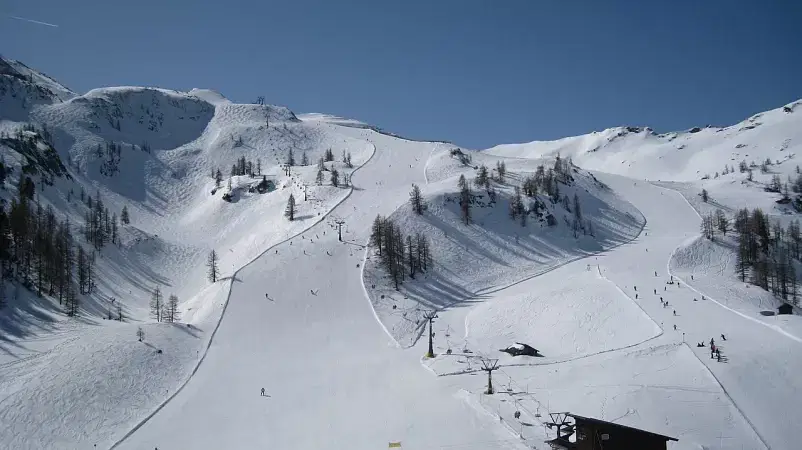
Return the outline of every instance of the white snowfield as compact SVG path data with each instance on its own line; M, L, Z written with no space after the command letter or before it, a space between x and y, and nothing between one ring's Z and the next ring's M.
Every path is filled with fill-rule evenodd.
M770 169L785 176L794 173L793 153L800 145L800 102L756 116L734 127L663 135L623 128L555 142L502 146L472 155L468 166L451 156L454 144L405 140L362 122L321 114L296 115L282 107L234 104L217 92L197 88L187 93L138 87L103 88L78 96L42 75L16 76L0 74L18 92L39 92L26 103L0 90L0 130L11 132L27 121L46 125L73 180L60 179L39 193L39 200L76 224L84 222L80 190L100 197L113 213L127 206L133 223L122 227L119 245L109 245L97 254L97 292L83 298L81 317L66 319L53 301L6 282L11 304L0 312L0 449L106 448L135 449L376 449L395 443L414 449L545 448L547 413L566 410L676 437L671 449L797 449L794 427L802 412L802 331L799 317L764 317L760 313L779 304L770 295L735 280L729 243L699 241L699 215L712 205L696 201L696 193L706 186L717 206L732 214L735 208L760 206L791 218L791 209L773 203L777 195L760 190L773 173L756 173L751 183L737 169L739 160L781 160ZM507 217L511 189L541 164L552 165L557 152L577 163L572 186L560 185L562 194L577 195L596 235L574 235L566 223L572 212L539 196L558 223L552 229L531 216L525 228ZM394 290L367 239L377 213L399 222L404 233L425 232L431 241L435 268ZM498 203L473 207L474 224L462 225L454 198L460 173L473 181L479 163L494 169L497 159L507 162L507 182L497 185ZM182 317L176 324L156 323L148 317L148 300L155 285L180 297ZM261 159L261 172L275 182L276 190L262 195L248 189L262 177L228 176L238 158ZM330 147L336 159L325 166L352 175L352 187L315 183L316 162ZM104 175L94 148L109 141L124 143L119 173ZM430 207L422 217L413 215L407 201L412 182L420 186ZM433 359L423 358L428 345L421 313L437 309ZM482 395L488 381L479 357L499 358L500 369L492 374L497 394ZM220 255L221 280L206 282L204 260L212 248ZM520 341L537 348L542 357L510 356L499 351ZM103 320L113 298L125 305L125 322ZM305 151L310 165L293 167L288 176L280 166L290 148L298 162ZM4 164L20 171L24 157L3 145ZM290 192L298 203L295 221L282 217ZM16 171L0 194L7 201L15 195ZM219 167L225 179L217 190L209 172ZM712 176L727 162L736 166L735 174ZM722 362L710 358L711 337L722 352ZM341 161L342 151L351 152L352 169ZM140 325L146 336L141 343L135 334ZM16 75L30 69L10 64Z

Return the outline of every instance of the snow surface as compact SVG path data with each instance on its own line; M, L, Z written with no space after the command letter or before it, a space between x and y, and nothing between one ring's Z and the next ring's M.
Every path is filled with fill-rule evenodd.
M140 87L101 88L81 96L41 94L52 83L36 75L24 83L0 96L0 130L11 132L27 121L46 126L73 179L58 179L39 193L39 200L78 225L84 220L79 191L100 196L113 213L128 208L133 222L121 230L121 243L97 253L98 290L82 299L82 315L67 320L55 300L36 297L16 284L6 284L10 304L0 314L0 448L354 448L381 448L399 440L404 448L545 448L547 412L568 410L679 438L669 449L796 449L795 420L802 414L802 328L798 317L766 317L759 313L777 304L769 295L735 280L730 242L699 240L699 213L765 205L777 219L793 217L788 209L773 207L777 194L761 191L772 174L755 173L754 183L738 172L714 177L725 162L781 160L770 169L785 176L794 173L793 151L799 147L799 102L755 116L736 126L657 135L646 129L621 128L555 142L502 146L472 155L468 167L451 156L452 144L404 139L357 121L319 114L296 115L282 106L234 104L213 90L174 91ZM532 217L525 229L505 217L511 188L540 164L552 164L556 152L575 161L574 185L560 187L564 194L577 193L597 235L573 237L562 218L571 214L563 206L546 203L559 225L551 230ZM426 231L432 241L436 269L395 291L366 244L376 214L397 219L405 233ZM473 180L477 164L492 166L504 159L510 173L495 207L474 207L474 225L462 226L453 198L460 173ZM240 157L262 160L262 170L278 187L266 195L247 192L256 179L232 177L231 203L221 200L227 188L214 189L211 168L226 170ZM148 297L156 284L181 298L181 323L159 325L148 318ZM330 147L336 157L327 167L353 173L353 187L317 186L315 162ZM102 175L94 147L110 140L123 143L121 168L115 176ZM427 349L421 313L436 307L434 358L422 358ZM430 206L423 218L412 215L407 200L412 182L420 185ZM492 375L497 394L483 395L488 376L480 370L479 357L498 358L501 368ZM211 248L220 254L221 281L206 282L204 260ZM539 349L543 357L512 357L498 350L520 341ZM285 174L279 166L291 147L298 161L304 151L312 164ZM125 305L126 322L103 320L113 298ZM5 164L18 172L25 158L8 147L0 147ZM694 343L714 338L724 357L720 363ZM290 222L281 215L291 192L298 202L298 220ZM5 201L15 196L16 171L0 192ZM351 152L354 169L339 162L343 150ZM710 191L713 202L697 201L702 186ZM142 343L135 336L140 325L146 334Z

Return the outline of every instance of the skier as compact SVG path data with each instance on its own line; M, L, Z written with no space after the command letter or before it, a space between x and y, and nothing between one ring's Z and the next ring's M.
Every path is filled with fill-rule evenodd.
M721 362L721 357L719 353L717 351L716 358L717 356L717 361L720 362Z
M657 272L655 270L654 275L655 273L655 278L657 276Z
M261 396L264 396L265 394L265 388L261 388Z
M654 289L654 293L656 296L656 289Z
M674 329L676 332L677 328L676 324L674 324L674 325Z
M635 299L638 299L638 295L636 292L636 295Z
M667 291L667 287L665 285L664 287L664 291Z
M673 310L673 315L676 316L676 310Z
M726 341L725 335L723 334L721 334L721 336L722 340Z
M663 298L661 295L660 300L662 304L663 302Z
M634 286L634 290L637 291L637 286Z
M692 281L694 279L693 276L694 275L691 275Z

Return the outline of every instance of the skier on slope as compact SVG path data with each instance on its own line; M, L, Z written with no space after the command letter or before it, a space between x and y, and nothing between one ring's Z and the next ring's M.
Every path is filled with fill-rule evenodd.
M265 394L265 388L261 388L261 396L264 396Z

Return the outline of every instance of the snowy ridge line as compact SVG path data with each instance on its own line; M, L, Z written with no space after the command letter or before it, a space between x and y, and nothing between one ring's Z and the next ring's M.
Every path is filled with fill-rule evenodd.
M307 227L295 234L271 246L236 270L232 275L229 286L229 290L217 323L208 340L203 354L189 375L173 394L168 397L149 414L138 423L129 431L109 448L110 450L116 448L143 426L162 409L186 387L198 370L206 357L216 334L223 321L229 303L237 273L239 272L263 256L268 252L278 246L282 245L301 234L305 232L325 219L339 207L344 201L348 199L353 192L353 186L350 186L347 194L341 199L327 212L321 216ZM363 167L372 159L376 152L376 146L371 142L373 149L370 157L361 165L352 171L351 175Z
M748 417L731 396L725 387L710 369L693 350L686 341L684 344L690 351L710 375L716 382L735 408L749 425L755 434L767 450L771 450L771 448Z
M689 284L683 279L673 274L670 269L670 262L673 259L677 249L675 248L672 252L666 264L667 273L671 276L675 277L683 283L690 289L700 295L704 295L708 299L722 308L753 322L757 323L801 344L802 338L792 334L779 327L762 321L727 306L706 294L702 294L700 291ZM661 189L667 190L675 194L680 196L683 200L694 212L701 220L701 216L699 213L681 193L673 189L667 188L653 183L649 183ZM697 235L697 238L701 235Z

